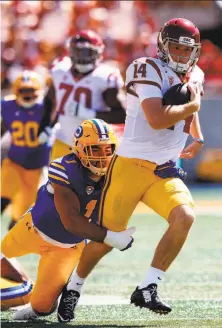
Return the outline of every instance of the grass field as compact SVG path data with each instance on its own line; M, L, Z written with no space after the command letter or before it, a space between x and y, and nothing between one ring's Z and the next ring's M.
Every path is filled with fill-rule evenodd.
M75 322L68 324L80 328L88 328L103 327L107 328L128 327L160 327L194 328L198 327L205 328L212 327L217 328L222 327L222 203L221 199L222 189L206 187L202 189L193 189L193 194L197 204L197 218L188 240L177 259L170 268L164 280L159 287L160 293L173 307L173 311L167 316L158 316L144 309L138 309L128 303L132 292L144 276L148 268L156 245L167 226L164 220L149 211L145 213L143 207L139 207L133 216L131 224L137 227L134 246L128 251L124 252L114 251L103 259L86 283L84 294L77 309ZM22 322L12 322L13 310L2 312L2 327L14 328L60 327L64 325L57 323L56 314L35 322L28 323ZM20 259L33 279L35 277L37 256L31 255ZM7 222L7 217L3 216L3 222Z

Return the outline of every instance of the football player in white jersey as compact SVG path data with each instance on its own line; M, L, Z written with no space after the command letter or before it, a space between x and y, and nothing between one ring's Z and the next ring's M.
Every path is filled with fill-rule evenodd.
M187 158L192 158L201 150L203 139L198 118L201 99L201 85L204 79L204 74L196 64L198 60L201 48L199 31L193 23L185 19L178 18L168 21L160 31L158 38L158 58L138 58L128 68L126 74L127 102L127 114L123 139L109 167L100 203L100 222L102 226L115 231L120 231L126 228L129 220L137 204L140 200L168 221L169 226L156 248L151 264L143 280L133 293L131 297L131 303L158 313L168 314L172 308L158 297L157 286L164 276L165 272L179 253L187 237L195 217L193 209L194 204L191 194L183 181L184 175L176 165L175 161L178 157ZM68 286L80 294L85 279L98 262L111 248L101 244L91 242L85 248L75 274ZM186 80L191 93L190 102L183 105L162 106L162 99L165 92L172 86ZM59 307L60 315L68 318L64 305L67 300L62 296ZM184 148L189 132L194 139L188 147ZM74 312L76 303L71 305ZM149 230L146 237L149 238Z
M125 123L125 111L121 102L118 98L119 91L123 86L123 81L118 69L112 67L101 63L104 46L102 39L94 32L90 30L82 30L69 40L67 46L70 55L55 64L51 71L52 84L47 93L44 100L45 108L45 114L39 130L40 138L44 143L44 138L50 130L49 126L56 117L55 113L56 109L59 115L58 120L60 124L60 128L57 132L56 139L52 152L52 159L63 156L69 149L72 144L73 134L73 130L85 119L97 118L102 119L109 123Z

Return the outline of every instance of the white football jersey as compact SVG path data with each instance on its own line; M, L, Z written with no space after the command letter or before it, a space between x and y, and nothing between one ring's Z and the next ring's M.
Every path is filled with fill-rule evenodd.
M123 87L124 83L119 70L110 66L104 64L100 64L91 73L76 81L71 71L71 61L69 57L65 57L62 61L57 62L51 71L52 80L56 90L56 106L59 113L59 117L60 129L57 133L57 138L62 141L72 146L74 131L83 120L88 119L95 118L96 114L96 111L109 111L109 109L104 102L102 94L106 89L115 87L119 89Z
M159 97L162 98L166 91L174 85L182 82L175 72L161 61L155 58L147 58L143 57L135 60L128 68L126 72L126 82L125 82L127 93L127 114L123 138L117 150L117 154L124 157L144 159L155 163L159 165L171 160L177 160L178 156L184 147L189 134L189 130L192 120L193 114L184 121L180 121L172 127L167 129L156 130L151 127L148 122L140 103L147 98ZM203 84L204 80L204 72L196 65L190 76L189 82Z

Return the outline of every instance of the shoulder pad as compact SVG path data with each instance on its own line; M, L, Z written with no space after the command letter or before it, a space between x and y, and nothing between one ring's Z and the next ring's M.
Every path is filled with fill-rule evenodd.
M102 84L102 88L107 89L105 88L110 88L114 87L119 88L119 89L123 87L124 83L119 69L115 67L110 66L106 64L100 64L93 72L92 76L96 77Z
M199 66L195 65L195 67L192 73L196 76L200 78L199 79L203 84L204 82L205 77L204 79L204 77L205 75L203 71Z
M101 78L102 79L106 79L109 75L110 74L115 72L119 70L105 64L101 64L99 65L94 69L93 74L93 75Z
M52 64L51 69L51 73L53 73L57 71L64 71L64 72L68 71L71 67L72 65L71 60L68 56L64 57L61 61L60 59L55 59Z
M135 81L135 83L146 84L152 84L158 86L161 90L162 88L162 83L163 79L159 60L155 58L149 57L142 57L133 61L127 69L126 74L126 79L125 83L126 89L128 89L132 86Z

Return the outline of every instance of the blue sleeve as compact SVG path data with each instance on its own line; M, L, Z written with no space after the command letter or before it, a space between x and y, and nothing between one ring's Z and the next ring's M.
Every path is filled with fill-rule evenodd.
M5 124L6 118L5 116L6 112L6 103L4 99L1 99L1 115L2 119L4 122Z
M1 113L2 121L3 121L6 128L9 129L10 125L10 115L11 117L10 109L8 105L8 101L4 100L6 99L1 99Z
M64 187L68 187L68 188L72 189L72 186L69 180L68 173L67 175L66 169L62 163L61 165L61 161L55 160L49 165L48 177L50 182L58 184Z

